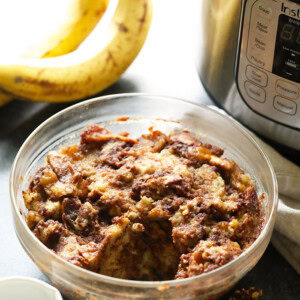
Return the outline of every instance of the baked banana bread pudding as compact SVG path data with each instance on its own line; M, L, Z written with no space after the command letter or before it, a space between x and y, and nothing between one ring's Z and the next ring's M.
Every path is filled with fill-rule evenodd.
M27 191L23 192L25 204L28 210L26 217L27 224L39 240L60 257L73 264L98 273L123 279L142 280L166 280L187 278L214 270L236 258L252 244L260 234L264 220L261 213L262 196L258 197L254 184L249 175L244 173L234 161L224 158L222 149L202 142L190 132L185 130L167 135L150 127L149 132L136 139L130 138L128 133L115 134L100 126L92 125L85 129L81 136L80 143L61 148L57 151L48 152L46 163L35 175Z

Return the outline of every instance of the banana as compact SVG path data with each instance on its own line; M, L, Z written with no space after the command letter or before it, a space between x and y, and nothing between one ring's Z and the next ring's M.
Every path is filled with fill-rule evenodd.
M26 49L19 51L20 56L32 57L32 56L45 58L48 57L53 57L65 54L75 50L90 33L92 31L103 15L107 8L109 0L74 0L68 8L69 14L64 21L63 24L60 24L54 33L48 36L46 41L33 46L30 50ZM17 97L16 96L6 91L0 90L0 107ZM32 37L31 43L37 42L33 40L36 37Z
M0 106L2 106L11 101L14 99L14 95L8 93L4 91L1 91L0 89Z
M0 89L0 107L13 100L15 97L14 95L9 93L5 91L1 91Z
M41 56L44 57L42 58L59 56L70 52L76 49L81 43L90 33L94 28L101 18L106 10L109 0L80 0L75 2L77 14L79 14L78 18L74 18L69 22L65 28L60 28L60 32L63 36L62 37L54 36L54 40L58 44Z
M101 45L100 40L101 36L96 35L91 39L85 40L81 46L75 51L65 55L52 58L34 59L19 59L19 61L0 63L0 89L13 94L20 98L36 101L58 102L78 100L95 94L101 91L116 81L132 62L138 54L144 43L150 26L152 15L152 0L119 0L113 17Z

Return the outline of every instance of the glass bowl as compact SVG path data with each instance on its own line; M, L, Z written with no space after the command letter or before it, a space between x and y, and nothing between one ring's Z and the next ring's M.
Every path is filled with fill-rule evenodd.
M278 198L276 177L269 160L256 142L240 124L228 117L210 108L178 99L144 94L119 94L88 100L72 106L54 115L38 127L26 140L17 154L12 168L10 180L10 193L16 234L25 251L56 287L65 295L73 299L182 299L214 299L225 293L231 288L248 272L253 268L263 254L269 242L274 225ZM59 145L71 144L79 140L82 129L88 125L93 123L102 124L113 132L128 131L134 136L138 136L152 126L166 133L178 129L186 128L195 133L200 133L203 141L222 147L225 151L223 156L234 160L255 179L258 192L265 195L263 206L263 211L265 218L263 229L258 239L244 252L237 258L229 263L211 272L186 279L155 282L124 280L97 274L78 267L63 260L41 243L27 227L24 217L26 210L23 202L22 191L27 188L30 180L39 167L43 164L46 153L53 149L57 149ZM125 122L116 121L119 116L127 116L131 118Z

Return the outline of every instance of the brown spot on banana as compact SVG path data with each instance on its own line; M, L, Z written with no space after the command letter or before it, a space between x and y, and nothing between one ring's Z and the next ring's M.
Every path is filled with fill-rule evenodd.
M51 95L51 94L55 95L59 94L64 95L71 95L78 91L77 90L76 87L77 83L76 81L71 85L67 84L69 85L58 84L54 82L51 82L47 80L40 80L36 78L25 78L20 76L16 76L18 77L15 77L15 83L20 84L24 83L25 84L29 84L47 89L46 95ZM22 87L20 87L20 90L22 90ZM35 94L34 92L32 95Z
M113 64L116 68L117 64L112 53L110 53L112 52L108 50L107 52L108 52L107 58L106 59L106 63L109 63L107 62L112 61Z
M145 23L147 12L148 7L147 2L148 1L144 1L143 8L144 8L143 12L143 16L139 19L140 24L139 28L139 32L141 32L144 22Z
M23 82L23 78L20 76L16 76L14 80L15 83L19 83Z
M95 11L95 15L97 18L102 15L103 15L106 9L106 6L105 9L100 9Z
M40 80L36 78L25 78L20 76L16 76L18 77L15 77L15 83L30 83L30 84L39 86L52 88L57 86L57 84L46 80Z
M122 23L116 23L117 26L119 31L124 32L124 33L128 32L128 28Z

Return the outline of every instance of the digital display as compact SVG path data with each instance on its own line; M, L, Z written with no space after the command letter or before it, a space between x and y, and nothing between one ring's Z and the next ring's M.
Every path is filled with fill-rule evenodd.
M279 17L274 56L273 69L273 73L280 76L293 81L300 83L300 20L281 14Z

